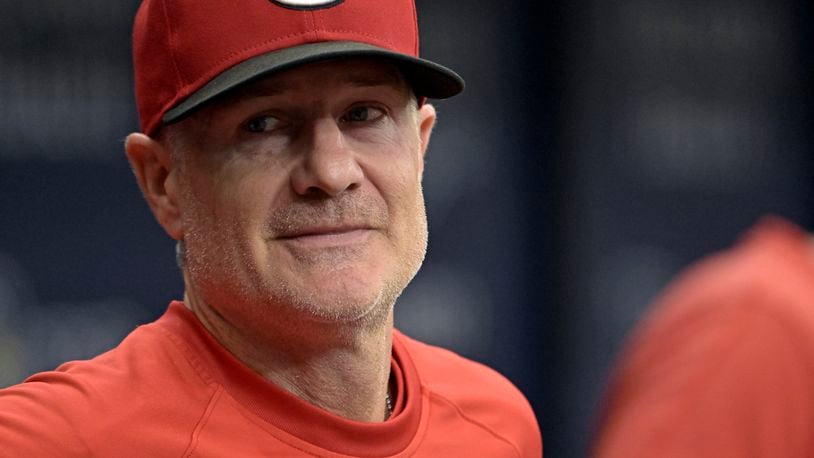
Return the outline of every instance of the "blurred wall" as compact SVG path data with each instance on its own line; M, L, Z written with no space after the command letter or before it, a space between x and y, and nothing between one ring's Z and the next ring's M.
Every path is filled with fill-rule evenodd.
M172 243L162 235L141 198L123 154L122 138L136 126L129 52L129 29L136 2L87 0L78 3L40 0L17 2L1 0L0 9L0 217L0 333L7 342L0 358L0 384L14 383L34 371L49 369L66 359L88 357L115 344L138 323L157 316L170 298L179 296L181 288L172 257Z
M772 211L808 224L811 174L809 25L812 15L803 2L761 0L690 2L624 0L619 2L571 2L418 0L423 55L457 69L468 81L464 95L436 103L440 115L427 158L425 185L430 227L430 246L426 264L397 304L397 325L409 334L445 346L498 368L527 394L541 423L547 457L583 456L608 369L624 337L654 295L677 270L707 252L725 247L761 214ZM23 3L0 0L0 353L0 386L15 383L34 371L50 369L66 359L89 357L114 345L135 326L159 316L169 300L183 294L172 243L153 220L127 167L121 140L137 127L129 52L130 23L138 2L32 0Z
M568 43L562 64L564 98L560 126L563 179L562 224L565 260L560 273L563 283L561 301L569 308L563 339L568 342L569 355L561 365L564 435L558 438L570 457L574 446L584 446L590 434L604 381L622 340L652 298L679 269L704 254L727 247L763 214L775 212L803 224L809 223L811 181L810 62L807 57L809 15L801 2L760 0L666 1L625 0L617 2L590 1L572 9L561 39Z

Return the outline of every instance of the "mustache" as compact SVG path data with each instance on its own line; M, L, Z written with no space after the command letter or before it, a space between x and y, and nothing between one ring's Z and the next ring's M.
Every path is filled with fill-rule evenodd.
M328 198L299 200L276 210L270 216L268 227L273 237L284 237L306 232L315 227L360 227L377 229L386 226L388 218L387 206L380 200L368 195L354 195L350 193L344 193L338 196Z

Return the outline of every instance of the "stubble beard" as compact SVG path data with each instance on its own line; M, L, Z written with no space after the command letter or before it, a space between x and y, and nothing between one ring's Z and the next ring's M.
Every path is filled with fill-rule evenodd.
M267 274L274 271L274 266L265 266L265 273L257 269L257 261L245 240L236 244L229 234L238 234L243 222L235 220L220 223L192 194L187 201L190 207L186 213L189 217L185 242L184 265L193 284L186 287L198 290L201 299L221 314L229 310L237 312L254 325L288 322L288 326L301 327L309 323L331 325L356 329L377 327L387 322L396 301L408 283L413 279L424 260L427 244L427 225L423 197L420 192L408 213L416 217L403 228L399 259L395 259L390 272L381 279L381 284L364 297L350 292L347 284L342 284L333 295L287 279L283 276ZM376 224L387 226L387 209L369 198L357 197L320 205L306 202L287 207L271 216L270 233L307 225L318 220L332 219L363 218ZM301 263L341 275L345 259L349 265L355 258L352 247L320 251L300 259Z

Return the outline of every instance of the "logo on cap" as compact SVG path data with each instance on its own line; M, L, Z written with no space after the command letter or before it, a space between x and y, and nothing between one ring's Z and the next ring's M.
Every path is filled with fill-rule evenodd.
M327 8L337 5L343 2L345 0L270 0L274 3L280 6L292 9L309 10Z

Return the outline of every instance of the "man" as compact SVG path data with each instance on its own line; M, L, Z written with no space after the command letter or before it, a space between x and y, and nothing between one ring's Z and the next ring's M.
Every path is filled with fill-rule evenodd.
M737 247L699 263L675 281L635 333L615 370L601 418L593 455L600 458L677 457L767 457L801 458L814 456L814 443L811 432L814 427L814 314L814 254L809 235L790 223L773 216L762 221Z
M125 150L145 198L161 227L176 241L185 284L184 301L171 303L163 318L136 330L115 349L89 361L72 362L0 392L0 456L426 456L539 457L542 453L539 430L527 401L507 380L489 369L446 351L414 341L393 329L393 303L423 262L428 233L421 184L425 153L437 115L425 97L450 97L463 90L463 81L451 70L418 58L415 12L412 0L206 0L144 0L137 15L134 30L135 81L142 132L129 135Z

